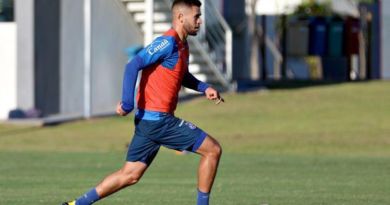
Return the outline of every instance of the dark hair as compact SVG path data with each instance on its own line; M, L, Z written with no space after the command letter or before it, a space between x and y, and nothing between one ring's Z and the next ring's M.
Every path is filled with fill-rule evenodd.
M198 0L174 0L172 4L172 8L171 6L172 10L176 5L185 5L190 7L193 6L201 7L202 3Z

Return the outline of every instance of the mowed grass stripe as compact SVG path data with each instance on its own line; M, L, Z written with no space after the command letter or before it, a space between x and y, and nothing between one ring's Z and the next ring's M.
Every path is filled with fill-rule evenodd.
M223 146L224 151L219 172L212 195L212 203L216 205L302 204L385 205L390 204L390 148L390 94L390 82L379 81L375 82L350 83L294 89L282 89L236 94L224 94L226 102L217 106L203 98L196 99L179 105L176 115L194 123L218 139ZM125 158L126 146L131 139L134 128L131 116L125 118L115 117L73 122L51 127L35 128L0 125L0 204L22 205L27 204L56 204L78 196L98 183L101 178L120 167ZM198 156L194 155L177 156L171 151L163 149L152 166L138 185L124 190L98 204L168 204L172 205L195 204L196 173Z

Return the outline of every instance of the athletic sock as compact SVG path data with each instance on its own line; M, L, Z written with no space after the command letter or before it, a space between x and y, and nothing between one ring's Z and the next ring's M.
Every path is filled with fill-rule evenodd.
M93 188L82 196L77 199L76 201L76 205L90 205L99 200L100 198L95 188Z
M198 189L197 205L209 205L209 197L210 193L206 193L202 192L199 190Z

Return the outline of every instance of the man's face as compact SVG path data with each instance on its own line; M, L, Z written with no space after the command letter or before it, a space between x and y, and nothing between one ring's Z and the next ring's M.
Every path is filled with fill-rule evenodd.
M200 7L194 6L192 6L192 7L185 10L186 11L183 15L184 19L184 28L188 34L189 35L195 36L199 30L202 22L201 17L200 19L201 15Z

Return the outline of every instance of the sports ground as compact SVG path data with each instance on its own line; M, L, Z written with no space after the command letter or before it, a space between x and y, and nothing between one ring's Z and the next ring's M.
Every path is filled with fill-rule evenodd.
M290 89L282 88L265 90L236 94L224 94L226 103L217 106L203 98L199 98L179 104L176 115L194 123L219 140L224 150L219 171L211 197L211 204L222 205L390 205L390 82L369 82L334 84ZM131 138L134 127L131 116L126 118L113 117L88 120L41 128L0 125L0 205L59 204L63 201L77 197L98 183L101 178L120 167L125 158L126 146ZM196 173L198 157L194 154L178 155L173 151L162 149L152 165L138 184L122 191L98 203L109 205L172 205L195 204L196 196Z

